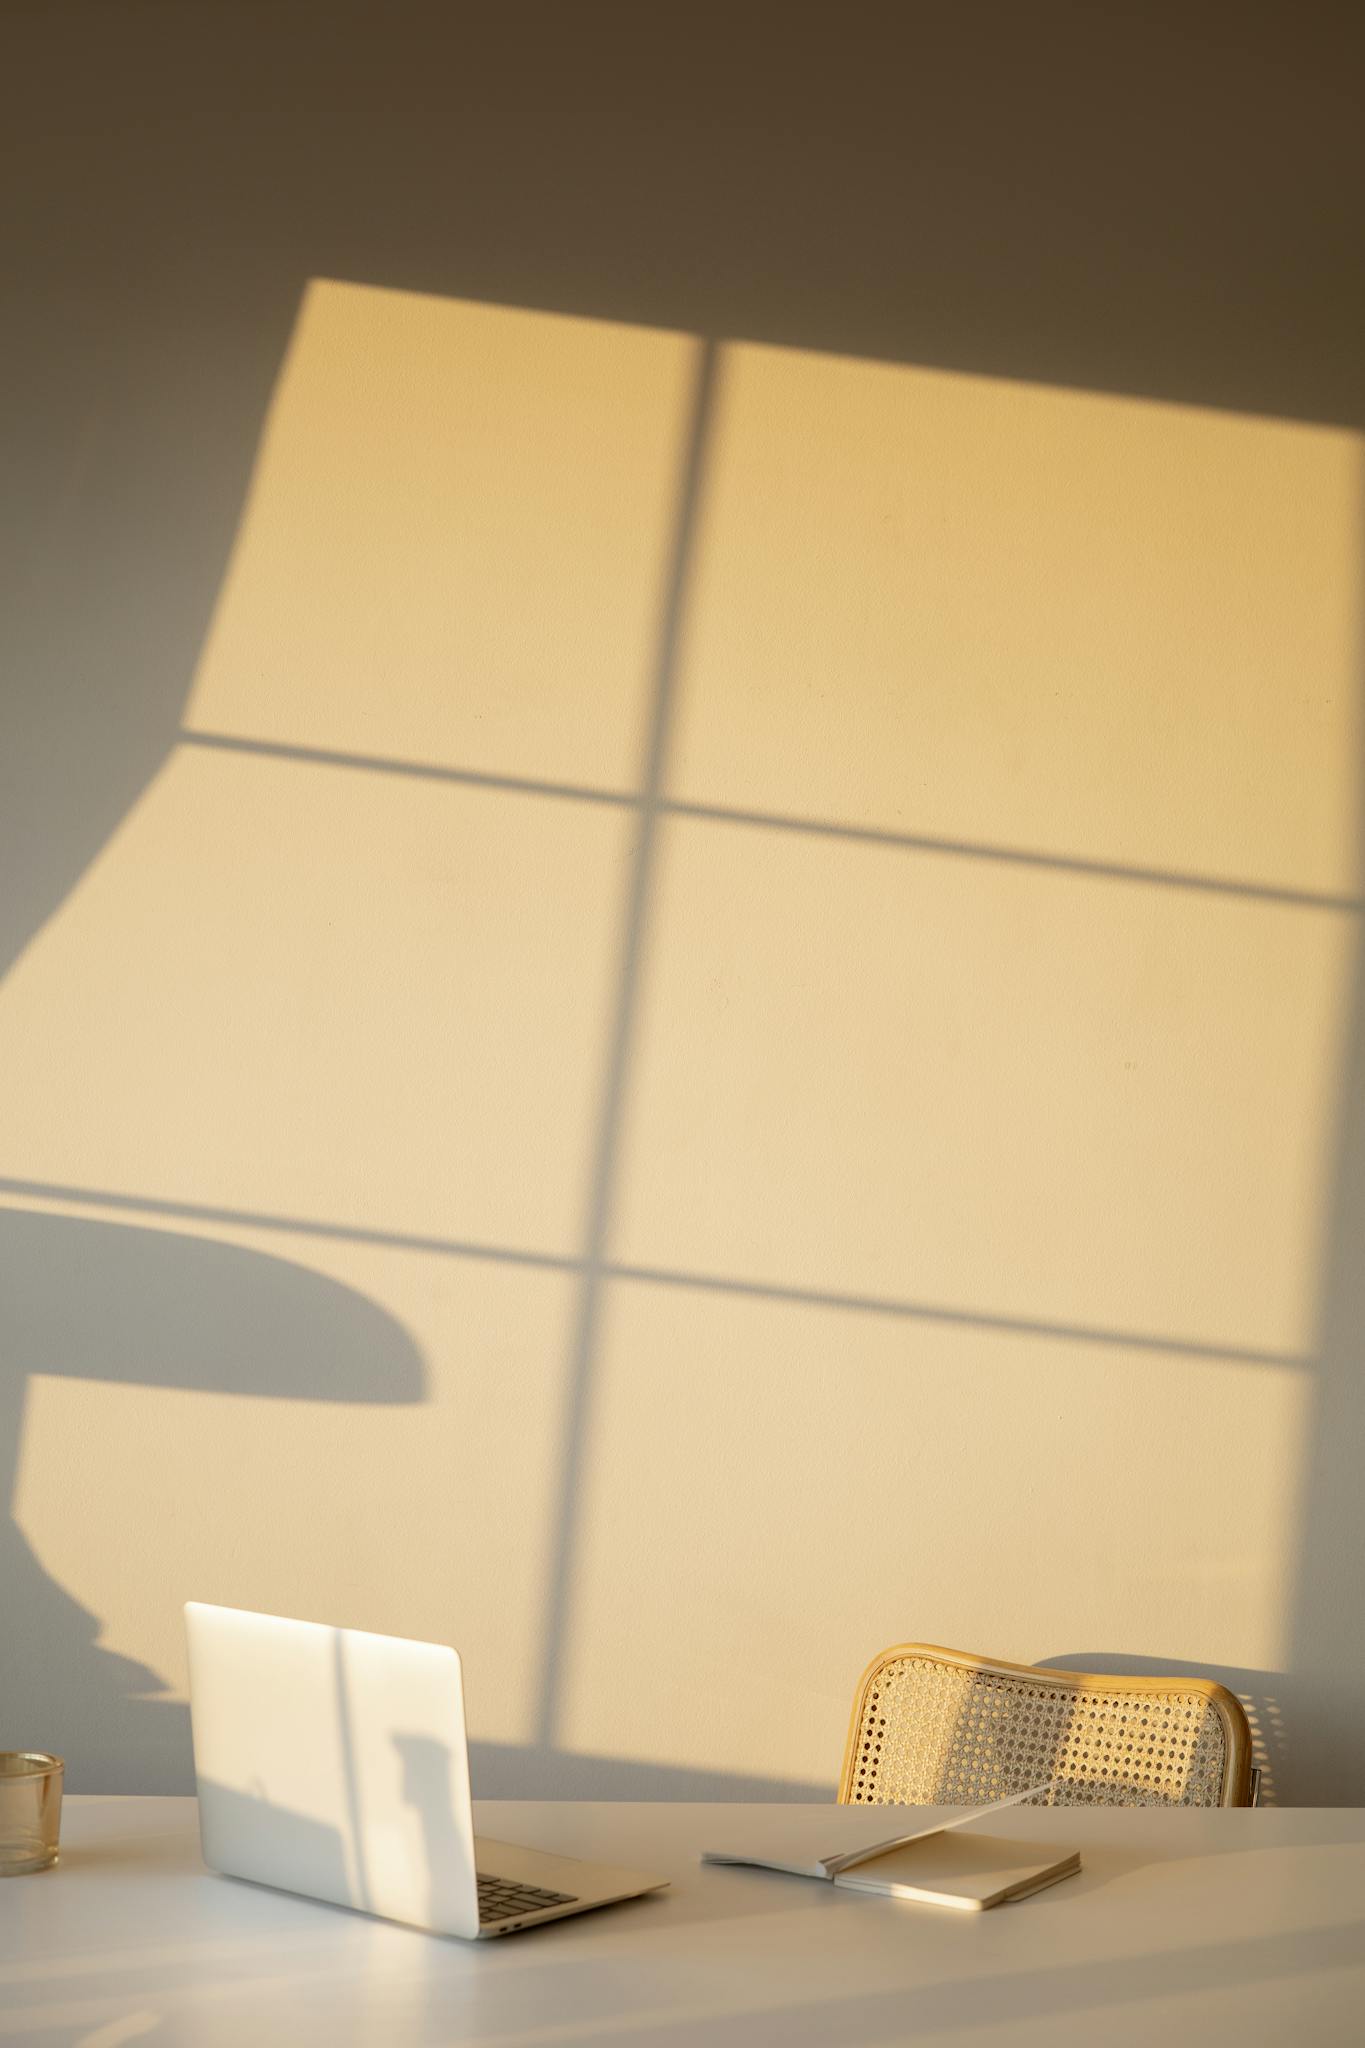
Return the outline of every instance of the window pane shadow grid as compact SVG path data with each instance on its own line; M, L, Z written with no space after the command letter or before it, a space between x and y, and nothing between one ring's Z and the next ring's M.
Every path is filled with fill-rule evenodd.
M1270 906L1357 916L1365 910L1365 896L1143 864L1103 860L1027 847L904 832L824 818L779 813L617 789L291 743L185 727L177 733L176 746L268 759L290 764L378 774L636 812L648 805L659 817L801 836L1043 871L1133 885L1181 890L1264 903Z

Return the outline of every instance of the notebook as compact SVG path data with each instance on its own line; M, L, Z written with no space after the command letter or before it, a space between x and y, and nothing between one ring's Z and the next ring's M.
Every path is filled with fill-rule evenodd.
M748 1865L834 1882L846 1887L973 1910L1024 1896L1079 1870L1079 1853L989 1836L973 1829L973 1824L1013 1806L1044 1796L1052 1787L1044 1784L948 1821L939 1820L887 1837L875 1825L867 1808L811 1806L776 1810L761 1822L762 1840L750 1849L702 1851L703 1863Z
M1045 1844L988 1836L970 1828L956 1833L946 1829L836 1875L833 1883L849 1889L971 1911L977 1911L1034 1893L1080 1870L1079 1851L1062 1852Z

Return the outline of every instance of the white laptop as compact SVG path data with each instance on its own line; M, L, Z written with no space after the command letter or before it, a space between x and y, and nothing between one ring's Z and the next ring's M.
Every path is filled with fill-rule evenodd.
M668 1881L489 1840L473 1834L460 1658L452 1648L192 1602L186 1605L192 1729L204 1861L219 1872L463 1938L491 1938L661 1888Z

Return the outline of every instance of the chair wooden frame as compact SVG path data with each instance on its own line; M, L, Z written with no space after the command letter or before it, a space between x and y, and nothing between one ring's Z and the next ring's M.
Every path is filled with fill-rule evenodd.
M1218 1682L1202 1678L1078 1673L1045 1666L1021 1665L927 1644L898 1644L879 1653L862 1674L855 1693L838 1790L840 1803L854 1803L860 1738L869 1691L885 1668L901 1659L920 1658L965 1671L1043 1682L1050 1690L1115 1694L1197 1694L1206 1699L1221 1719L1225 1740L1225 1759L1219 1804L1226 1807L1253 1805L1257 1773L1253 1773L1251 1735L1245 1712L1236 1697Z

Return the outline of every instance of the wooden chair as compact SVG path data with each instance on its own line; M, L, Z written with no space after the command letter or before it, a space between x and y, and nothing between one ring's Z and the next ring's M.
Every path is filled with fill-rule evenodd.
M985 1804L1042 1784L1054 1787L1041 1804L1244 1806L1256 1803L1250 1732L1244 1711L1233 1694L1209 1679L1099 1676L1001 1662L928 1645L905 1643L882 1652L864 1672L855 1696L838 1795L842 1803L957 1805Z

